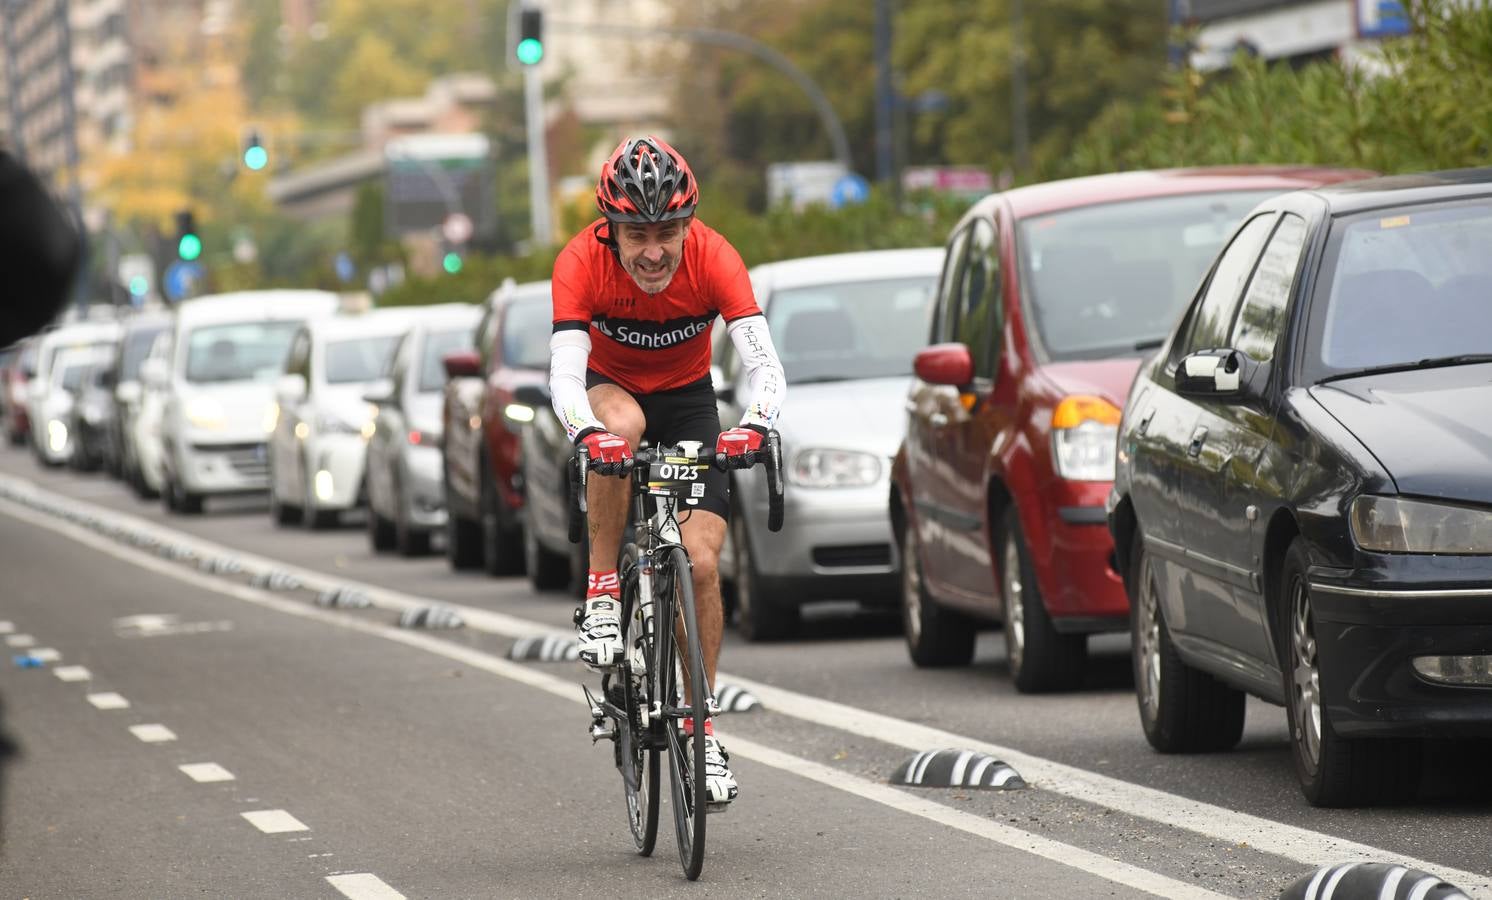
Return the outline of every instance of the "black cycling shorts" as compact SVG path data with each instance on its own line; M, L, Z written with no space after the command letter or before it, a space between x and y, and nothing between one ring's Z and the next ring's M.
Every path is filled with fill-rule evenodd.
M641 408L645 421L644 440L654 446L677 443L688 440L700 442L702 449L714 451L721 428L714 388L710 378L706 377L681 387L640 395L632 395ZM728 475L712 466L700 475L705 488L704 496L696 500L687 497L680 506L681 513L691 509L702 509L715 513L728 521L730 508ZM587 369L587 389L604 384L616 385L613 380L593 370Z

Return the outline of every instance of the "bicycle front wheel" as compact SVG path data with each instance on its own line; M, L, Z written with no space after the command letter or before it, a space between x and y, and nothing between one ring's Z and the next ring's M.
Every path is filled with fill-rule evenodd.
M624 657L620 680L624 693L622 706L627 719L619 724L616 748L616 762L623 779L628 815L628 822L638 854L650 857L655 847L661 798L660 791L659 751L642 719L656 693L650 672L633 670L631 648L637 647L639 660L654 660L656 637L641 612L637 570L638 552L635 545L629 544L622 549L619 567L627 652Z
M696 880L703 868L706 825L705 744L703 740L708 689L703 666L690 564L686 552L676 547L669 551L666 577L660 581L657 626L660 632L667 627L670 634L658 634L656 671L663 674L666 691L660 696L676 701L683 714L665 722L671 786L671 799L679 856L686 878ZM693 734L702 739L690 741L682 728L684 718L692 720ZM686 692L683 676L686 666L689 674Z

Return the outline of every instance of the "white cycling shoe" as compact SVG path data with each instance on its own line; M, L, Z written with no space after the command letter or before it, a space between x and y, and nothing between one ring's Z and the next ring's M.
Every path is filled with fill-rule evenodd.
M707 733L703 737L705 744L705 786L707 797L707 813L725 812L740 793L735 777L728 767L729 755L715 736Z
M578 655L581 661L593 671L604 672L613 669L620 664L623 652L620 617L620 606L617 600L609 594L586 598L583 608L577 610L575 618L579 645Z

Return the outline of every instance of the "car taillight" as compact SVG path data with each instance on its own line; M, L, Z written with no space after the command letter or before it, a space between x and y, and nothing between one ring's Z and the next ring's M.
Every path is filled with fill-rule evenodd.
M412 445L420 445L428 439L422 431L412 429L408 433L408 442Z

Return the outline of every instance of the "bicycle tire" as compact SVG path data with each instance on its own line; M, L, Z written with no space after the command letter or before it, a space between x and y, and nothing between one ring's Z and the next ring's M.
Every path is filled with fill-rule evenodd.
M682 686L677 684L684 656L688 659L692 697L683 697L693 721L693 734L703 737L706 714L704 698L708 695L708 686L705 680L690 566L687 554L679 546L666 550L665 577L658 582L663 587L655 614L659 629L670 627L672 640L656 640L656 672L662 675L666 690L661 696L671 699L680 695ZM681 865L688 880L698 880L703 867L706 832L707 798L703 774L705 770L703 740L687 741L682 727L668 720L664 725L670 764L671 804ZM680 648L675 606L683 623L684 647Z
M650 730L642 725L641 713L650 703L653 682L645 664L643 673L636 673L641 681L635 684L631 667L631 653L626 653L623 660L622 677L626 721L620 723L616 751L616 764L623 779L624 795L627 802L628 822L638 854L648 858L655 848L661 798L659 752ZM626 642L629 649L633 640L633 628L641 625L634 616L638 597L637 561L638 553L635 545L629 544L622 549L619 565ZM653 659L654 635L643 634L636 637L643 642L643 660Z

